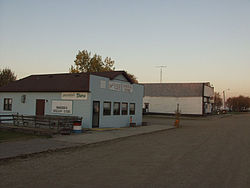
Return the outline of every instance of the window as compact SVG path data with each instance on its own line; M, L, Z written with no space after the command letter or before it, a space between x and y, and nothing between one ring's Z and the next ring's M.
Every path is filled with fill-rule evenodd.
M122 115L128 115L128 103L122 103Z
M4 110L9 111L13 110L12 109L12 99L10 98L5 98L4 101Z
M104 102L103 105L103 115L111 115L111 102Z
M120 115L120 103L118 102L114 102L113 115Z
M135 103L130 103L130 113L129 111L130 115L135 115Z

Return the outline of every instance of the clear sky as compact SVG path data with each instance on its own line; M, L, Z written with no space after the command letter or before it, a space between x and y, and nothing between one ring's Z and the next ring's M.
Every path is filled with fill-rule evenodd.
M250 0L149 0L128 0L124 1L114 0L41 0L0 0L0 68L10 67L20 78L33 74L68 72L70 65L72 65L78 50L87 50L105 57L109 56L115 60L115 66L117 70L125 70L137 76L139 82L160 82L160 70L155 66L164 65L168 67L163 70L163 82L189 82L210 81L214 86L216 91L220 91L230 88L227 94L232 96L241 94L250 96Z

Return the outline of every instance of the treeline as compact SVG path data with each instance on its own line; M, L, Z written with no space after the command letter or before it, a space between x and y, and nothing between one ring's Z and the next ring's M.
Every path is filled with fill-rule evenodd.
M246 97L241 95L237 97L231 97L227 99L226 103L229 109L229 110L237 112L241 112L248 111L250 107L250 98L248 97Z

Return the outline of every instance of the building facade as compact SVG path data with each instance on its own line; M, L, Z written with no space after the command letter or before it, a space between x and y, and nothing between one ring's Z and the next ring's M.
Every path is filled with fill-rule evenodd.
M181 114L198 115L202 115L211 113L212 111L214 100L213 102L214 92L214 88L210 86L210 83L150 83L148 84L144 84L144 96L143 100L144 106L144 112L149 113L153 113L174 114L179 108Z
M87 128L110 127L121 127L128 126L131 121L137 125L140 125L142 121L142 116L143 86L133 82L124 71L111 71L113 72L93 73L56 74L38 75L33 75L11 83L8 85L0 88L0 114L10 114L17 113L25 115L52 115L75 116L83 117L82 123L82 127Z

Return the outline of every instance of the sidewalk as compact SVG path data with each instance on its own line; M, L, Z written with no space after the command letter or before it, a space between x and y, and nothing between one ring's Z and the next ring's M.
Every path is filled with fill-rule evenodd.
M50 151L55 151L73 147L79 147L85 145L93 144L102 142L134 136L138 135L147 134L174 128L174 126L164 125L148 125L150 126L131 127L127 128L113 129L102 129L99 131L88 131L81 134L63 135L57 135L52 138L46 139L35 139L23 141L12 142L8 142L0 143L0 161L2 160L9 159L17 157L27 157L28 155L45 152Z

